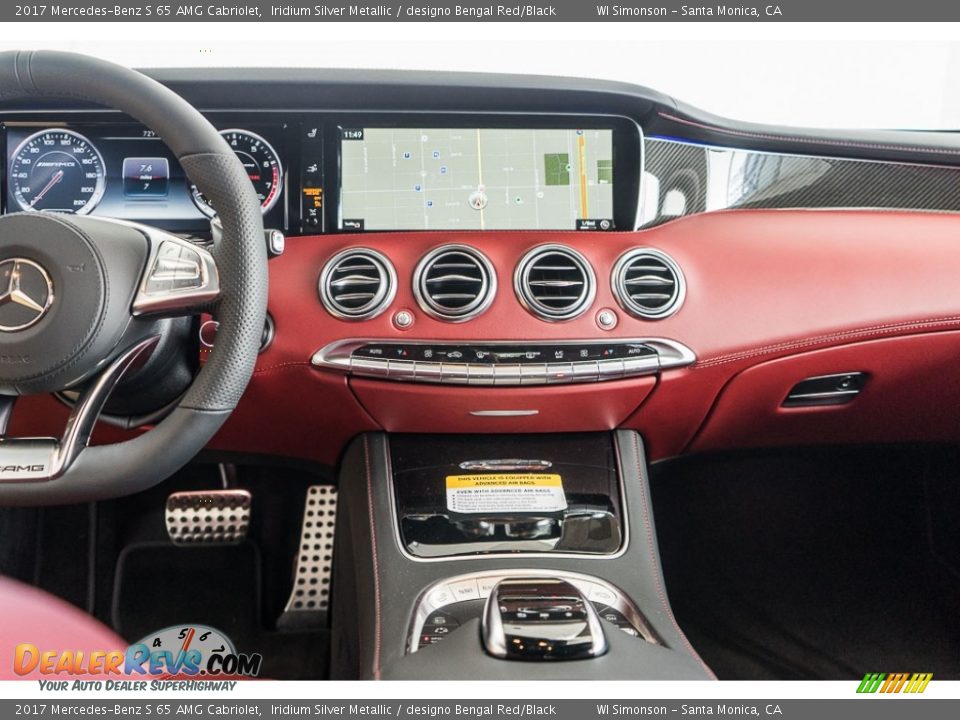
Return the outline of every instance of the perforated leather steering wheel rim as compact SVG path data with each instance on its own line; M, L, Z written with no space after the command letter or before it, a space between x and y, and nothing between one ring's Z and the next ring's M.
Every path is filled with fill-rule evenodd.
M131 69L83 55L54 51L0 52L0 105L13 100L37 98L66 98L101 105L123 112L157 133L172 151L190 179L217 209L223 234L211 250L220 276L220 294L211 307L219 322L217 345L174 411L149 431L123 443L87 447L63 475L43 482L0 482L0 505L40 505L90 501L135 493L160 482L191 460L217 432L237 404L254 370L265 318L267 298L267 261L259 202L243 166L215 128L197 110L165 86Z

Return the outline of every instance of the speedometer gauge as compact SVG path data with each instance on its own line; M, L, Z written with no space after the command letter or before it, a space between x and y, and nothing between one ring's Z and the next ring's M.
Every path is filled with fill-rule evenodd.
M105 187L104 162L97 148L84 136L67 129L49 129L35 133L24 140L13 153L10 168L10 187L17 203L23 211L51 211L83 215L90 213L102 198Z
M264 215L275 206L281 194L283 185L283 169L277 152L264 138L248 130L228 129L220 133L239 158L253 185L261 204ZM215 210L205 196L200 193L196 186L191 186L192 194L197 207L206 215L211 217L215 214Z

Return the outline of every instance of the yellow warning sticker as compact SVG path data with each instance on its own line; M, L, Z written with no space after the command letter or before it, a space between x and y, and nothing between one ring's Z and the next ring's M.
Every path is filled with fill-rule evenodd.
M450 511L462 513L555 512L565 510L567 506L561 475L557 474L474 474L446 476L447 507Z

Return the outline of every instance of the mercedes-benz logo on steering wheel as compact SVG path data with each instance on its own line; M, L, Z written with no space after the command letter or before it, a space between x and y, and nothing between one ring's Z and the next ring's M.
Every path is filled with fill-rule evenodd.
M10 258L0 262L0 332L16 332L30 327L38 322L46 315L53 303L54 297L53 284L47 271L39 264L31 260L23 258Z

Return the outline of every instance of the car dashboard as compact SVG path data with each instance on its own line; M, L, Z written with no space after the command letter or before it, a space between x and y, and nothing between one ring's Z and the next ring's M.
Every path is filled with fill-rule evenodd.
M882 440L900 431L875 414L879 408L909 406L907 396L921 384L906 361L920 342L934 365L956 345L955 330L960 312L951 274L960 172L960 144L952 134L799 130L751 125L714 117L646 88L578 79L454 74L287 70L160 70L149 73L200 108L242 160L261 202L265 227L283 234L282 254L270 260L269 316L260 361L242 404L211 446L211 451L285 457L333 467L351 438L369 429L405 433L556 433L630 428L642 432L654 460L696 450L782 444L786 437L817 442L834 422L834 440ZM74 101L6 107L2 119L3 212L51 211L104 216L153 225L206 244L215 210L196 189L160 138L129 117ZM784 404L796 384L819 376L869 378L857 403ZM36 433L67 411L60 398L28 398L15 419L19 433ZM935 413L917 413L917 435L952 438L956 430ZM216 317L203 316L194 333L200 363L216 344ZM884 291L903 282L903 268L926 274L924 293ZM748 426L743 397L768 421L758 430ZM137 431L120 421L99 431L106 440ZM828 383L815 391L837 400L847 397ZM925 242L922 256L907 238Z

